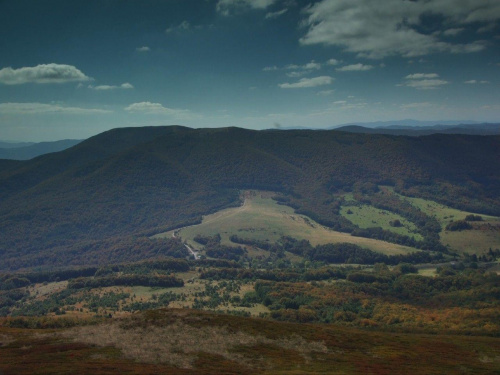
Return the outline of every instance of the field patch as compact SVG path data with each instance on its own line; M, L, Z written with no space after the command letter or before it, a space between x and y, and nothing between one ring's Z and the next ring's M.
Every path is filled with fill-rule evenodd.
M204 217L201 224L178 229L174 232L192 247L200 249L201 245L192 240L198 234L206 236L212 236L219 233L221 237L221 244L235 246L229 239L232 235L253 240L275 242L283 236L288 236L298 239L308 240L313 246L330 243L352 243L368 249L389 255L402 254L417 251L416 249L383 241L366 238L354 237L349 234L335 231L319 224L306 216L295 214L291 207L280 205L271 198L274 193L266 192L246 192L244 203L241 207L226 209ZM154 236L158 237L173 237L174 230Z
M340 211L341 215L353 223L361 228L380 227L385 230L388 230L395 233L413 238L418 241L422 241L423 237L418 232L418 228L411 222L399 215L392 212L367 205L362 205L358 206L343 206Z
M421 210L425 213L436 218L442 226L442 230L440 234L441 243L453 250L463 253L475 254L479 255L487 253L489 249L500 249L500 218L492 216L468 212L448 207L436 202L419 198L406 197L400 196L407 200L413 205ZM481 217L482 221L468 222L474 227L470 230L456 231L448 231L444 228L452 221L464 220L469 215L477 215Z
M400 197L410 202L414 206L418 208L425 213L436 218L444 229L451 221L464 220L467 215L478 215L482 217L484 223L492 223L500 224L500 218L498 217L474 213L460 210L449 207L433 201L419 198L400 196Z

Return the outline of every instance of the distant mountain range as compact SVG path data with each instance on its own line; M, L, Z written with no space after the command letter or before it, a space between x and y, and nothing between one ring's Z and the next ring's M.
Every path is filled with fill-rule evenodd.
M408 120L350 123L333 126L326 128L314 128L298 126L299 127L276 127L275 130L334 130L351 132L355 133L378 134L386 134L416 136L427 135L439 133L444 134L459 134L482 135L493 135L500 134L500 123L482 123L475 121L422 121L407 119Z
M375 134L401 135L410 136L421 136L435 134L456 134L479 135L500 135L500 124L488 124L470 124L448 125L417 126L401 125L391 125L376 127L370 127L355 125L349 125L338 127L332 130L354 133Z
M347 126L354 125L370 128L405 127L424 127L455 126L485 124L477 121L469 120L444 120L424 121L409 119L404 119L402 120L381 121L369 122L364 122L348 123L332 127L330 129Z
M50 142L42 142L38 143L26 142L10 142L0 141L0 159L27 160L44 154L61 151L71 147L81 142L81 140L62 140Z

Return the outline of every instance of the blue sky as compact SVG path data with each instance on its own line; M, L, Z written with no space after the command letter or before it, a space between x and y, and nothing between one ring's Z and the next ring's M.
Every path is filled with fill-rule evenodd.
M197 127L237 126L255 129L296 126L322 128L348 123L407 119L500 122L500 0L320 0L316 1L282 0L1 0L0 8L0 140L42 141L69 138L85 138L114 127L175 124Z

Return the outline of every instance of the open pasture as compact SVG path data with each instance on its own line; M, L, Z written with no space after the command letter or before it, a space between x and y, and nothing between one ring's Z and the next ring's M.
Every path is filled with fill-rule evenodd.
M392 212L367 205L362 205L358 206L343 206L340 211L340 214L347 219L361 228L380 227L385 230L388 230L395 233L415 238L415 240L421 241L423 238L418 232L418 228L411 222L399 215ZM399 220L402 226L394 226L389 223Z
M442 227L440 235L441 243L446 246L461 253L468 252L466 253L480 255L486 253L490 249L496 249L500 248L500 218L492 216L468 212L448 207L436 202L419 198L405 197L410 203L427 214L433 216L438 220ZM468 216L472 214L482 216L482 221L474 222L469 222L473 226L473 230L453 231L449 231L445 230L446 225L452 221L463 220Z

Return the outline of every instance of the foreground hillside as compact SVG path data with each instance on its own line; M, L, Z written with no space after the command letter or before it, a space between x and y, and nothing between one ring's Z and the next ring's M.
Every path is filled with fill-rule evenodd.
M157 252L155 245L145 240L151 235L200 221L201 216L224 208L241 205L239 190L251 188L263 189L281 193L280 202L324 225L335 230L430 250L444 251L439 242L440 225L392 195L388 198L380 190L380 185L391 185L397 193L430 199L467 211L498 216L500 212L500 137L493 136L436 135L416 138L381 135L352 134L333 131L252 131L235 128L194 130L180 127L118 129L103 133L62 152L42 156L29 161L0 163L0 252L3 269L99 264L153 257ZM390 205L396 213L412 220L418 227L418 235L413 237L382 230L364 229L349 220L340 210L348 192L353 192L355 200L381 208Z
M4 374L44 374L48 373L69 374L114 374L118 373L141 374L171 373L180 374L299 374L312 373L335 374L453 374L457 373L492 374L500 371L500 342L495 338L377 332L327 325L294 324L176 309L167 309L141 313L125 319L113 319L89 322L73 328L52 328L72 324L67 320L6 320L0 323L0 371ZM38 325L37 329L22 328L24 323Z

